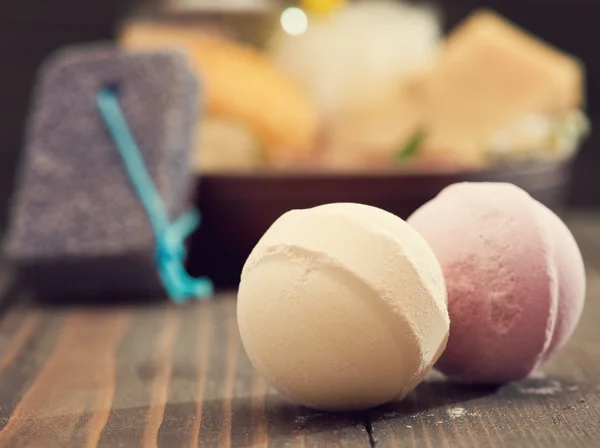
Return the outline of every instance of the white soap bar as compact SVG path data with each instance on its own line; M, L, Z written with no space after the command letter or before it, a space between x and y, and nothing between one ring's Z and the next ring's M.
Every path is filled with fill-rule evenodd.
M238 324L244 347L255 368L281 393L297 403L321 410L344 411L367 409L404 396L420 382L445 348L449 329L446 289L441 267L429 246L416 231L398 217L377 208L358 204L340 203L325 205L310 209L290 211L279 218L264 235L252 252L243 269L238 297Z

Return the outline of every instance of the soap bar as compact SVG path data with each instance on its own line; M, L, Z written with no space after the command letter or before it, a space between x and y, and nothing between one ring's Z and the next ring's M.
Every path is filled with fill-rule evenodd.
M189 207L194 178L188 169L197 115L198 83L184 57L176 53L129 53L117 50L109 45L85 45L60 50L43 65L35 92L20 176L15 195L5 248L8 258L22 269L31 283L45 295L76 294L163 295L155 264L156 241L148 216L134 189L115 144L98 109L97 96L102 89L112 86L118 93L118 101L152 180L170 219L174 220Z
M381 209L360 204L338 203L285 213L273 224L254 248L243 269L238 296L238 323L243 344L253 365L282 394L299 403L313 408L332 411L367 409L404 396L420 382L444 349L449 329L445 286L441 268L432 251L422 237L401 219Z
M442 266L448 290L449 311L452 324L447 349L436 366L453 380L472 383L500 383L524 378L561 348L573 332L582 313L586 286L584 264L577 244L567 227L555 214L518 187L504 183L459 183L446 188L434 199L417 210L408 221L430 244Z
M577 110L582 106L584 91L584 65L573 56L556 49L491 11L484 10L473 13L448 36L438 60L424 82L423 122L428 135L426 150L435 155L447 151L460 151L463 158L476 160L482 156L482 149L492 134L520 116L531 114L540 114L551 117Z

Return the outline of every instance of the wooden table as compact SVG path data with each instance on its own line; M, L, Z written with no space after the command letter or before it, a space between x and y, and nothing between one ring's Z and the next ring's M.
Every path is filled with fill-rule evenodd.
M234 295L222 295L217 300L177 307L165 303L144 307L125 306L109 308L76 307L48 308L18 302L3 313L0 329L0 447L132 447L245 446L452 447L600 447L600 215L576 215L568 220L581 246L587 264L589 293L583 319L575 335L559 355L529 379L497 388L459 387L433 374L406 399L369 412L350 414L329 414L301 408L283 399L255 374L241 346L236 325Z

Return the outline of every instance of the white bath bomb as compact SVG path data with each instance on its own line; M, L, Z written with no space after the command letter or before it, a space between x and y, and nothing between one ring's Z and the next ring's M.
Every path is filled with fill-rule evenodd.
M431 249L419 234L398 217L377 208L358 204L340 203L287 212L273 224L254 248L243 269L238 297L238 321L241 338L247 353L255 368L281 393L297 403L317 409L339 411L367 409L404 396L420 382L444 349L449 331L446 290L441 268Z

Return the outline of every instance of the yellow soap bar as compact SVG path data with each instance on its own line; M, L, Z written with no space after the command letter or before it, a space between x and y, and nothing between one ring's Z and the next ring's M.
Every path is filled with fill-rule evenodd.
M461 152L463 157L476 159L483 156L481 148L490 134L512 120L524 114L535 113L551 116L580 108L583 102L583 85L584 71L582 65L576 58L554 48L492 12L485 10L475 13L454 31L445 42L439 59L423 83L425 104L423 121L429 132L429 138L426 146L429 151L444 151Z

